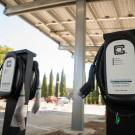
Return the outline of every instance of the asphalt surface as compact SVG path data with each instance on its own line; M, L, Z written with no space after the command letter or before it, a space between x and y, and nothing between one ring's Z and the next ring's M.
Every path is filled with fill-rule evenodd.
M39 135L46 132L51 131L58 129L70 128L71 126L71 120L72 114L70 113L63 112L47 111L41 111L43 112L39 112L36 114L32 114L30 111L28 114L27 126L26 131L26 135ZM84 119L85 123L91 121L100 122L101 120L101 122L104 120L100 119L104 116L98 115L94 115L88 114L86 115L85 115ZM2 130L3 124L4 113L2 111L0 114L0 134L2 134Z

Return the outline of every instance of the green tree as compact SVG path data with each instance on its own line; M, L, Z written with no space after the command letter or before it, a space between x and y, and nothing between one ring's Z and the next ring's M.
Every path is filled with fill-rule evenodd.
M96 96L95 99L96 97L95 102L97 104L99 104L99 91L97 81L96 80L96 85L95 96Z
M87 103L90 104L91 104L91 92L90 92L87 97Z
M49 83L48 92L48 96L54 96L54 92L53 79L53 74L52 69L50 73Z
M64 91L63 89L64 93L64 96L67 96L67 92L66 85L66 75L64 73L63 79L63 83L64 87L63 85Z
M2 64L5 56L8 52L13 51L13 49L9 47L5 46L0 46L0 66Z
M84 104L87 104L87 97L85 97L84 100Z
M47 85L47 78L45 74L44 75L41 89L42 90L41 93L41 97L47 98L46 97L48 96Z
M60 88L60 96L67 96L66 87L66 77L64 73L64 71L63 69L61 75Z
M56 81L55 92L55 96L58 97L59 95L59 73L57 73L56 77Z
M96 95L95 90L91 92L91 103L94 104L95 104L95 101L96 97L95 99Z
M5 57L8 52L13 51L13 49L9 47L0 45L0 67L2 65ZM0 78L1 80L1 76L0 74Z

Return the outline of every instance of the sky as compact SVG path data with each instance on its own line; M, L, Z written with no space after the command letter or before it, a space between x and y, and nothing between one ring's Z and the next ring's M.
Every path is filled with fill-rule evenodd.
M11 16L9 17L3 14L4 8L1 4L0 7L0 45L5 45L14 49L15 50L27 49L37 54L37 55L34 59L38 61L39 65L41 82L43 77L43 76L45 73L49 80L49 76L51 69L53 70L54 80L58 71L60 74L63 68L66 75L66 79L67 87L73 88L73 80L74 64L74 60L72 57L71 53L70 53L67 51L59 50L58 48L58 44L43 34L37 29L30 25L26 22L20 18L16 16ZM86 67L86 71L88 70L89 66L88 64Z

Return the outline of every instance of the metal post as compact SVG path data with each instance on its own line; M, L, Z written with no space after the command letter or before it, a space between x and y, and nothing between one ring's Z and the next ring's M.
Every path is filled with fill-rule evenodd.
M86 0L77 0L76 3L76 27L75 44L75 54L74 71L74 89L73 104L72 121L72 130L83 130L84 118L84 105L82 99L78 96L78 92L81 87L82 86L84 82L85 60L84 55L85 57L85 47L84 47L86 39L85 37L86 25L85 19L86 15Z

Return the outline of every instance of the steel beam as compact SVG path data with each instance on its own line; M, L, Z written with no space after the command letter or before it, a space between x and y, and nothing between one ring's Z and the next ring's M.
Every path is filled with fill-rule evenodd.
M84 49L86 51L96 51L97 52L99 50L100 46L85 46ZM71 51L75 50L75 47L71 46L64 46L60 45L58 48L58 49L63 50L71 50Z
M94 19L98 25L104 35L105 31L102 25L98 22L97 18L98 18L91 5L88 5L88 8Z
M67 7L66 8L67 11L74 20L76 19L75 13L76 12L72 11L73 10ZM93 44L93 45L97 45L96 44L92 37L88 35L90 34L86 31L86 35ZM87 28L87 27L86 26L86 28Z
M118 22L119 22L121 29L122 31L123 29L123 25L119 18L120 14L119 16L119 12L116 5L116 2L113 0L113 3L115 10Z
M103 21L116 21L117 19L122 20L124 20L135 19L135 16L130 17L126 16L128 17L119 17L115 18L117 17L103 18L96 18L98 19L95 18L97 22L98 20L98 22ZM61 21L62 24L75 24L75 21ZM49 23L45 24L48 26L53 25L59 25L59 23L58 22L52 22L54 23ZM94 19L91 19L87 20L86 18L86 22L95 22L95 20ZM105 27L104 29L106 29ZM98 36L98 35L97 34L97 36ZM102 35L101 34L101 36L102 36Z
M44 29L41 29L40 25L44 25L45 28L49 30L47 31L51 31L51 30L47 24L46 26L46 21L38 14L40 13L31 13L32 16L37 19L42 23L40 24L33 24L29 22L31 21L28 21L25 17L25 15L22 16L21 14L20 17L32 25L36 25L34 26L38 27L38 29L46 35L51 38L57 43L59 44L59 43L56 37L57 37L63 42L68 43L66 44L71 45L69 41L68 41L64 38L61 37L59 33L57 33L57 34L53 32L53 35L51 32L49 33L45 31L42 30ZM16 4L23 4L22 1L16 0Z
M69 4L69 5L74 3L72 2L75 2L75 0L36 0L38 1L27 2L23 4L18 5L9 7L5 10L5 14L8 15L14 15L23 13L32 12L36 10L40 10L48 8L51 8L59 6L64 6L66 3L66 5Z
M31 12L38 10L48 9L52 8L65 6L72 5L76 3L76 0L35 0L37 1L27 2L26 2L23 4L18 5L14 6L10 6L6 7L5 12L6 15L16 15ZM86 1L89 2L102 1L100 0L88 0ZM109 0L102 0L103 1L111 1ZM6 5L6 2L5 3Z
M95 57L93 56L85 56L85 59L90 60L88 61L93 61Z
M86 14L86 0L77 0L76 3L76 25L75 42L75 50L74 67L74 86L73 84L74 91L73 100L72 117L72 130L79 130L79 131L83 130L84 126L84 108L83 101L80 96L79 98L78 92L81 87L84 83L85 77L85 50L84 46L86 41L85 35L86 31L86 20L85 22Z
M64 24L61 23L61 19L58 19L61 17L58 17L58 15L52 11L50 10L47 11L49 15L53 17L59 24L60 25L65 29L68 30L68 31L74 39L74 32L73 34L72 30L68 29L70 28L68 27Z
M86 55L85 58L85 60L89 61L93 61L95 57L96 56L90 56ZM72 56L74 59L74 54Z

